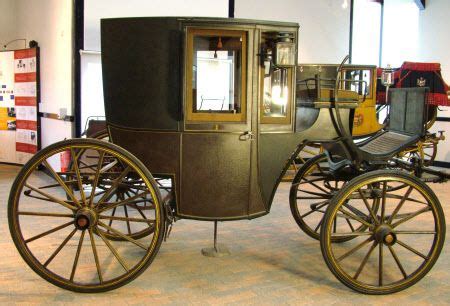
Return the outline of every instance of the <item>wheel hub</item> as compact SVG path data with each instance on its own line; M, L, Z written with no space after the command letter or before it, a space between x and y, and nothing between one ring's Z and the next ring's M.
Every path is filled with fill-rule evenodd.
M375 240L380 243L390 246L396 243L397 239L396 235L393 230L390 226L386 224L382 224L376 228L374 235Z
M79 210L78 210L75 216L74 223L76 228L80 230L84 230L88 229L92 227L96 224L97 220L96 212L91 209L87 208L83 208Z

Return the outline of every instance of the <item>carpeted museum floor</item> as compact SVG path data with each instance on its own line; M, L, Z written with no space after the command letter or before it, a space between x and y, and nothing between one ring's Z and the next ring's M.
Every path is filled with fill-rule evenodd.
M138 304L175 305L256 304L261 305L304 304L308 305L353 304L394 304L398 305L433 304L439 305L450 304L450 238L446 242L439 260L432 270L422 281L405 291L387 296L366 296L352 291L336 280L324 263L318 243L301 232L291 216L288 201L289 183L283 183L278 190L271 213L264 217L250 221L219 223L219 240L231 249L231 256L220 258L209 258L201 255L200 250L212 244L213 223L184 220L177 222L168 241L163 244L154 262L145 273L129 284L114 291L100 294L78 294L60 289L46 282L31 270L20 257L11 240L7 220L7 199L12 181L20 168L12 166L0 165L0 305L15 304L75 304L79 305L96 304ZM446 211L446 222L450 224L450 183L432 185ZM447 238L450 233L450 226L447 226Z

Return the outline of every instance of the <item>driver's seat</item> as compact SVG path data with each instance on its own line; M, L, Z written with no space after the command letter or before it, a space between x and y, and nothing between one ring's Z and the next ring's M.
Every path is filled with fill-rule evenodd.
M420 87L416 88L397 88L389 90L390 100L390 107L389 118L387 126L382 132L377 135L358 145L364 160L385 160L390 158L414 144L425 134L426 115L426 96L429 88Z

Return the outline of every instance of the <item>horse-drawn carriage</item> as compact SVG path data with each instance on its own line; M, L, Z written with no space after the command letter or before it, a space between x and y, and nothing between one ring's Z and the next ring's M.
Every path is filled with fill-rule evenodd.
M106 117L111 143L93 139L72 139L53 144L39 152L22 168L11 189L8 213L11 234L21 256L36 273L57 286L78 292L95 292L111 290L130 282L150 265L173 222L180 218L211 221L226 221L261 217L269 212L278 184L292 160L307 143L320 141L328 151L307 163L314 165L300 172L291 192L293 214L301 228L315 238L319 238L324 259L332 272L347 286L364 293L383 294L402 290L417 282L432 268L443 246L445 227L442 209L434 193L419 177L427 171L440 180L446 175L428 169L418 160L407 161L395 159L396 154L419 139L423 131L424 89L399 90L392 94L403 111L391 119L388 128L357 146L350 135L352 113L360 104L360 93L342 79L343 65L337 67L334 87L324 95L316 88L321 113L327 113L328 120L295 109L298 24L292 23L231 19L187 18L111 18L102 21L102 60ZM68 167L61 168L59 157L63 152L71 157ZM308 218L321 215L312 226ZM300 213L305 206L309 212ZM371 256L376 248L378 256Z

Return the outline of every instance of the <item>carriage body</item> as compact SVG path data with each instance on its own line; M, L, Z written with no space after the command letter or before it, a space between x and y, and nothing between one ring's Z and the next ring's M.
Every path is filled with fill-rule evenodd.
M295 132L295 87L297 52L298 25L294 23L270 22L235 19L185 18L170 17L166 18L150 18L110 19L102 20L102 57L106 118L112 142L130 151L142 161L155 177L168 177L174 184L176 213L179 217L209 220L226 220L254 218L265 214L269 211L274 192L287 162L304 136ZM277 68L265 66L261 54L271 48L275 58L275 51L273 47L279 37L287 38L294 47L293 65ZM276 87L278 81L283 92L270 101L270 87ZM128 46L131 50L124 50L124 46Z

